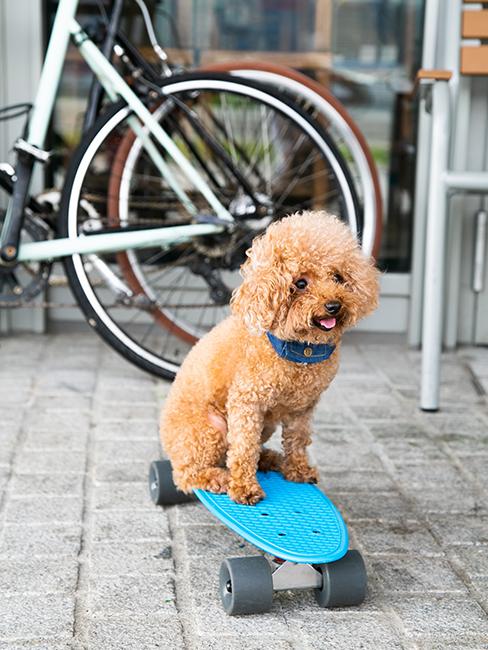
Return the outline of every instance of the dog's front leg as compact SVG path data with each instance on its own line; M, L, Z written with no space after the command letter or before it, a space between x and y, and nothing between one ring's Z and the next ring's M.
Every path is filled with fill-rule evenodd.
M258 400L251 400L242 394L230 397L227 407L228 440L227 463L230 472L228 494L230 498L239 503L246 504L255 504L265 496L257 480L256 474L261 448L261 436L264 418L262 406Z
M282 435L284 456L282 467L282 472L285 478L290 481L299 482L318 483L318 470L314 467L310 467L307 454L306 448L311 442L311 427L312 409L294 414L290 414L283 419L283 431Z

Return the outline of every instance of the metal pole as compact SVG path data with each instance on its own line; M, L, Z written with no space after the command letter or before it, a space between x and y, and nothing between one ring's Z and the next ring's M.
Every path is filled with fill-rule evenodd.
M426 111L422 101L419 113L417 148L417 161L415 189L413 247L412 258L410 307L408 333L408 343L412 346L419 346L421 341L423 284L425 245L427 200L429 185L429 169L431 117ZM440 19L440 12L441 0L426 0L423 39L422 68L427 69L432 69L436 67L438 37L441 30Z
M447 196L445 181L445 175L448 163L449 131L450 116L448 81L436 81L432 89L432 138L429 174L430 182L427 210L427 220L423 316L422 331L422 367L420 408L427 411L437 411L439 406L440 367L442 341L443 307Z

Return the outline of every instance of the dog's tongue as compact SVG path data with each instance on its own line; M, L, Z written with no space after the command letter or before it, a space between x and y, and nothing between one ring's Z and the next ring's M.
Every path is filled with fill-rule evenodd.
M328 329L332 329L336 324L336 318L329 318L327 319L322 319L319 321L321 326L324 327Z

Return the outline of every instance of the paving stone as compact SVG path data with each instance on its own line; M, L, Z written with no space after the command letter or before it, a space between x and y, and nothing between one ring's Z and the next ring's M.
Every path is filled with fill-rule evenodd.
M177 526L210 525L220 525L220 521L213 515L197 500L196 501L174 506L173 509L175 515Z
M94 576L90 582L90 591L89 604L91 617L100 618L115 614L124 614L130 617L140 615L153 614L151 615L164 614L168 609L168 604L174 604L175 598L174 580L170 572L162 572L157 575L133 576L122 575L106 577Z
M85 470L85 453L66 451L28 451L23 451L17 455L14 465L14 471L16 474L65 473L83 473Z
M303 613L296 619L291 615L289 623L292 629L296 627L306 640L308 647L314 650L322 650L326 648L332 648L336 650L355 650L402 649L406 647L401 637L395 628L393 622L381 613L363 613L359 611L351 612L329 610L325 611L316 610ZM317 624L318 620L322 620L322 624Z
M471 577L471 588L479 603L484 608L485 612L488 611L488 576L475 576L477 575Z
M48 555L57 555L76 556L80 549L81 527L73 525L22 525L10 524L4 526L3 536L0 540L0 556L4 555L12 557L19 556Z
M57 394L48 395L42 394L35 394L31 407L35 412L68 411L74 411L74 415L81 413L85 416L91 412L92 406L92 399L90 394L73 393L68 400L65 395L55 395Z
M76 496L82 494L84 477L82 474L14 474L11 479L9 489L12 496L20 496L24 497L41 495L46 496Z
M26 450L40 450L49 451L68 450L71 452L84 452L86 448L88 435L88 430L74 432L68 429L59 430L41 429L34 427L28 430L26 436L23 447Z
M448 449L455 453L462 460L464 456L488 456L488 435L467 435L452 433L450 434L442 434L442 441Z
M0 468L0 495L4 492L9 482L9 475Z
M149 613L144 616L135 617L117 616L111 615L105 619L96 619L89 622L88 641L88 650L139 650L153 648L160 650L185 650L185 645L180 622L173 604L168 603L164 614L157 614Z
M414 463L425 463L434 461L445 460L446 456L442 449L429 439L420 436L413 438L404 437L400 438L385 438L381 439L381 445L382 449L393 463L401 468L404 464L410 465Z
M47 409L44 411L32 410L26 418L24 428L29 432L34 432L40 430L70 432L75 438L77 433L86 433L90 426L90 416L89 412L80 412L75 409L73 410L68 408L63 410Z
M169 538L169 533L167 517L163 511L159 509L152 512L102 512L95 514L94 519L93 541L98 542L104 542L117 543L122 540L127 542L132 541L164 540Z
M486 423L481 416L476 413L463 412L458 414L456 413L445 414L443 409L440 413L436 413L430 416L429 420L430 430L433 435L438 439L443 440L444 434L455 434L465 436L485 436L487 431Z
M7 442L0 440L0 464L3 466L9 466L14 455L16 446L16 441L12 440Z
M376 558L371 561L372 567L379 579L381 586L384 591L395 593L409 593L426 594L430 592L466 593L466 588L462 581L457 577L452 568L445 559L437 557L420 557L408 554L401 557L386 557Z
M91 574L95 576L107 576L130 575L142 576L147 575L158 575L162 572L173 568L172 551L171 541L167 539L156 542L127 543L123 540L112 544L102 543L92 544L88 553Z
M158 435L158 428L157 423L153 420L148 419L146 420L140 420L136 422L118 421L106 421L102 423L96 423L92 432L94 440L148 440L153 441Z
M57 394L68 394L73 393L77 394L90 392L94 388L96 376L94 370L79 370L75 372L68 370L62 369L60 370L52 370L48 373L41 374L37 379L37 389L39 393L55 390Z
M72 523L81 521L82 501L80 497L17 497L10 499L6 509L5 519L7 523L13 523L17 524L22 523L32 524L39 523Z
M374 452L370 445L362 445L351 443L330 444L321 440L315 440L312 446L313 454L319 466L323 463L327 465L336 467L338 469L361 469L369 471L385 471L381 462Z
M469 516L460 513L453 515L448 513L444 514L429 514L429 520L431 529L437 539L439 539L442 545L446 547L456 545L479 544L488 544L488 516L473 515Z
M373 401L369 404L361 403L352 406L353 411L360 420L387 420L389 421L406 417L410 412L413 416L416 411L416 405L409 403L403 403L384 400L383 402Z
M266 647L268 639L273 641L277 638L291 638L290 630L285 619L281 613L278 605L275 601L271 612L262 614L230 617L223 610L219 599L216 598L203 606L192 608L191 615L195 635L204 638L208 636L213 637L220 635L236 635L244 639L248 636L260 636L264 647Z
M242 650L243 646L243 639L237 636L231 637L226 635L213 638L209 638L205 639L199 638L192 640L192 650L226 650ZM263 650L263 646L266 650L293 650L293 646L284 639L274 639L272 640L266 639L265 646L261 637L254 637L246 636L245 641L245 646L246 650Z
M411 553L428 556L442 555L443 551L429 531L419 521L404 521L400 523L380 522L376 521L372 523L359 522L354 525L355 534L365 552L371 555L386 554L396 554L401 555Z
M128 422L137 421L141 419L149 419L157 423L159 413L155 405L149 404L140 405L134 404L131 399L130 403L126 403L114 405L99 404L94 409L94 416L99 423L106 421L124 421Z
M248 555L256 552L254 547L222 525L215 526L186 526L183 530L182 538L187 555L194 558L202 556L207 557L217 556L221 558Z
M320 464L320 486L327 494L329 491L340 492L363 492L367 493L376 492L383 492L395 489L392 479L385 472L359 469L358 470L352 469L339 470L334 466Z
M337 445L345 443L355 443L362 446L371 444L370 436L366 430L358 426L356 421L349 424L340 426L336 425L329 425L325 420L320 417L313 422L313 433L312 440L324 444Z
M343 426L353 424L355 423L354 415L348 410L343 407L341 408L336 405L338 404L327 399L327 391L320 401L316 408L316 414L314 418L314 421L320 420L328 426Z
M408 496L415 502L417 508L424 513L458 513L464 515L481 515L486 516L488 512L486 505L486 501L480 498L480 496L469 488L464 488L462 491L445 486L436 488L424 488L408 489Z
M62 594L33 595L29 594L24 594L5 597L0 599L0 640L9 639L13 641L19 639L47 639L51 638L55 641L65 638L72 638L74 601L72 597Z
M13 559L3 557L0 561L0 593L2 598L9 594L29 592L44 594L51 592L58 592L73 593L76 587L78 572L78 565L76 557L52 558L47 557L39 558L32 557L12 558Z
M149 461L115 462L108 463L98 463L95 469L95 480L98 482L108 482L112 483L125 482L135 483L142 482L147 486L149 467Z
M329 495L340 509L345 518L353 522L361 520L403 521L415 518L412 510L408 502L399 495L393 492L391 493L381 493L367 494L363 493L351 494L333 493Z
M19 385L17 384L8 386L6 382L4 383L0 381L0 406L5 409L14 407L22 409L29 400L31 396L31 381L27 380L23 384Z
M74 646L69 640L63 643L51 642L47 644L42 643L39 646L37 641L24 641L26 642L18 641L13 642L9 641L4 642L0 640L0 650L73 650Z
M469 638L461 634L455 638L457 639L451 642L443 640L421 640L417 642L416 647L420 650L488 650L488 641L482 640L483 639L474 640L473 637Z
M98 483L94 486L93 493L93 506L94 510L149 510L153 512L157 509L150 498L147 481L139 482L124 483L120 482Z
M476 456L467 456L462 458L462 464L465 469L473 475L477 481L484 489L488 491L488 455L478 455Z
M436 488L444 486L448 486L452 489L456 489L462 492L466 486L466 482L457 469L452 466L447 460L434 460L427 463L412 464L406 463L396 463L395 474L397 479L407 490L419 488Z
M20 420L17 424L9 421L2 421L0 424L0 439L7 441L17 440L19 433L21 429L21 424Z
M454 556L461 562L464 570L470 578L477 577L488 577L488 546L474 546L464 547L456 546L453 551Z
M111 463L115 464L125 461L138 461L145 462L149 465L150 462L158 458L160 454L160 447L159 442L154 435L152 440L128 441L113 441L109 440L97 441L95 444L94 457L96 463Z
M468 638L471 631L473 637L488 638L488 617L478 604L464 597L442 596L423 596L417 595L412 598L404 598L392 600L391 605L402 620L407 636L418 638L429 636L438 640L445 639L455 643L459 636L465 634Z
M159 388L152 384L150 385L144 383L143 385L137 384L131 388L130 394L131 402L140 405L147 404L153 406L158 396ZM111 388L110 389L102 385L97 387L95 395L95 401L96 405L113 405L117 408L121 403L125 405L124 396Z
M367 422L367 427L374 437L380 440L387 439L391 439L395 441L400 441L404 439L412 440L418 438L425 440L428 436L426 426L416 418L406 419L404 417L387 422L381 421L371 421Z

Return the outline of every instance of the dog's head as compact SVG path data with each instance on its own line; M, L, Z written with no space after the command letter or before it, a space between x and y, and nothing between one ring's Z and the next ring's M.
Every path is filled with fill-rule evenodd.
M233 313L241 317L253 333L270 331L281 339L320 343L337 341L343 332L376 308L378 299L378 273L372 261L364 256L348 227L337 218L321 211L310 211L292 215L272 224L263 235L255 239L247 254L248 258L241 268L243 282L234 292L231 303Z

